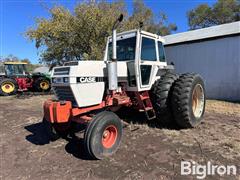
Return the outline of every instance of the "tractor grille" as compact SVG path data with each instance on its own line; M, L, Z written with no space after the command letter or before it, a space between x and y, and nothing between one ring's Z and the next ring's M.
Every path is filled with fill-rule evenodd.
M61 68L58 68L54 69L54 75L69 75L70 67L65 67Z
M63 86L61 87L53 87L55 93L58 99L58 100L62 101L66 100L67 101L71 101L73 106L77 106L77 103L72 92L71 88L68 86Z

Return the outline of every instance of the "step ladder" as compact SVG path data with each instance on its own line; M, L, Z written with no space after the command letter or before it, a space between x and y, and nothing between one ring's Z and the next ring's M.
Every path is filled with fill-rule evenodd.
M138 100L138 104L140 111L144 111L146 116L148 120L151 120L156 118L156 115L151 102L148 91L144 91L140 92L135 92L136 97Z

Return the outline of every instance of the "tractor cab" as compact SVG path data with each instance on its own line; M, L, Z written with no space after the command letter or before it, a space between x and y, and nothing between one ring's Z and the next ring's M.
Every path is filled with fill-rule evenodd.
M5 75L8 76L26 76L28 74L26 68L27 63L23 62L5 62L4 65Z
M149 90L152 86L155 81L157 76L159 77L161 71L170 67L167 67L163 43L164 43L164 39L160 36L138 29L139 30L134 30L128 31L121 33L116 34L116 56L117 62L120 67L122 63L127 65L128 88L129 90L138 91ZM112 44L112 37L109 36L107 46L105 52L104 61L107 62L111 61L113 52L112 49L113 45Z

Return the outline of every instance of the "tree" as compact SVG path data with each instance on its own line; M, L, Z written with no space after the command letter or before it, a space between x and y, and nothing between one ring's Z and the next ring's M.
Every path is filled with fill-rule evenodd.
M30 60L27 58L25 58L19 61L24 62L28 64L31 64Z
M155 17L151 9L145 6L145 5L142 0L134 0L133 3L133 14L129 19L129 20L133 27L131 28L135 28L138 27L139 22L143 22L144 26L143 29L149 32L150 32L161 35L166 35L171 34L172 31L176 31L178 29L177 28L176 24L170 23L168 23L167 19L168 19L166 14L162 12L159 12L159 14L156 18ZM155 18L157 21L156 24L154 20Z
M5 57L1 56L0 59L1 62L5 62L9 61L14 62L12 61L17 62L24 62L30 64L31 64L30 60L27 58L21 59L16 56L15 56L11 54L9 54L9 55Z
M187 13L189 26L190 26L190 29L196 29L208 27L215 25L217 25L227 23L238 21L240 20L240 1L238 0L219 0L211 7L207 4L202 4L195 8L196 9L191 10Z
M11 54L9 54L9 55L5 57L1 57L1 61L3 62L10 61L19 61L21 60L17 57Z
M87 2L85 1L77 5L72 13L62 6L55 6L49 10L51 16L49 19L43 18L36 18L36 28L27 29L26 35L29 39L35 41L36 47L40 49L41 60L49 64L60 63L64 61L90 59L102 59L105 47L107 36L111 35L112 26L117 17L122 13L124 14L124 20L121 24L118 31L123 31L138 28L140 20L145 23L143 29L163 35L171 33L171 31L176 30L176 26L167 22L167 18L164 19L160 18L158 23L154 23L154 16L152 10L145 6L142 0L134 1L134 8L132 16L128 14L124 0L119 0L111 3L104 1L91 1Z

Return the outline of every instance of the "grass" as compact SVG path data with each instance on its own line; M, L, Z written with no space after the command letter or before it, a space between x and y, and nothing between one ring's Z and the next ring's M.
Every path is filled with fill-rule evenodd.
M240 103L235 103L223 101L211 100L207 100L206 107L206 109L210 112L211 112L227 115L233 116L240 117Z

